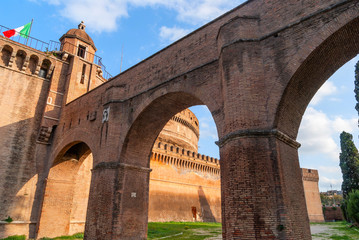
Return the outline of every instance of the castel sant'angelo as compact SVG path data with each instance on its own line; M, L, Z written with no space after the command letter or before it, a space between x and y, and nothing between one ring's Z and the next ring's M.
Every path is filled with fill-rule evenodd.
M107 124L108 116L113 109L108 108L104 112L90 111L82 118L63 114L62 109L76 99L92 91L109 80L99 59L95 54L96 50L95 44L86 32L84 23L80 23L78 28L70 30L62 36L56 50L46 51L0 36L0 80L2 86L0 90L0 108L2 113L0 119L0 221L0 238L18 234L23 234L32 238L49 237L71 234L84 231L91 181L94 157L88 145L73 139L73 144L61 150L52 148L54 135L64 130L80 126L86 122L101 121L102 125L96 130L101 138L98 145L108 143L112 133ZM186 108L172 117L157 137L150 155L150 185L147 200L141 204L148 204L148 221L198 221L221 222L221 187L220 160L198 152L199 122L195 115ZM318 188L318 174L316 170L302 169L303 179L309 217L311 221L323 221ZM130 197L134 199L141 196L139 192L131 192ZM62 118L68 119L67 124L60 123ZM88 129L84 127L81 131L85 133ZM107 96L103 95L104 102ZM120 166L130 168L126 165Z

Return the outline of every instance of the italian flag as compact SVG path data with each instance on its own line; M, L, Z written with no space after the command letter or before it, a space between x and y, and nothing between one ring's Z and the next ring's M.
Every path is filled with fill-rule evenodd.
M21 37L28 38L30 32L31 24L32 22L29 23L23 26L19 27L15 29L13 29L6 31L3 32L4 36L8 38L14 37L20 35Z

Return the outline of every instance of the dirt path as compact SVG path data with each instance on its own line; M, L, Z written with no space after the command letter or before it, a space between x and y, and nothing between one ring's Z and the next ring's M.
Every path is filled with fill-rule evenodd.
M324 235L331 234L329 235L334 234L341 235L341 233L337 230L332 228L332 226L320 225L311 225L311 231L312 235L316 234L317 235L326 234ZM325 236L314 236L313 235L312 240L327 240L327 237ZM222 236L220 234L219 236L208 238L205 239L207 240L222 240ZM201 231L202 234L206 232L205 231Z

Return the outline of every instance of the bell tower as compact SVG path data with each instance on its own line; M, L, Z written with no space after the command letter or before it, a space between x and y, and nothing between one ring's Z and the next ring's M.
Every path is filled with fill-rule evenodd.
M85 32L86 26L82 20L77 29L71 29L60 38L61 45L61 49L64 53L64 57L69 59L69 67L67 81L67 86L66 103L70 102L80 96L84 94L105 81L105 80L101 75L101 67L98 62L100 58L95 55L97 50L93 41L89 35Z

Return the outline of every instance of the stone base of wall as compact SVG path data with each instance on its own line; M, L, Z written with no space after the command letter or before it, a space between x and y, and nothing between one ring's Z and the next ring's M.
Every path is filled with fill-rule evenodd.
M308 217L309 217L309 221L312 222L324 222L323 214L316 215L314 214L309 214Z
M25 235L27 239L29 236L30 232L34 230L36 226L36 222L24 221L14 221L10 223L4 221L0 221L0 239L3 238L5 238L9 236L18 235Z

